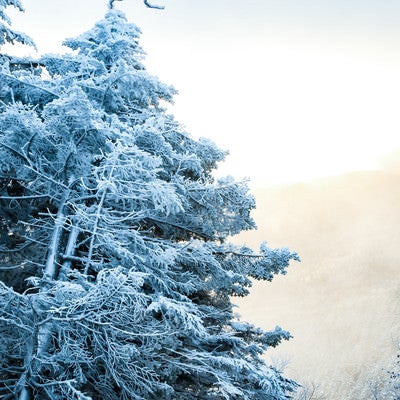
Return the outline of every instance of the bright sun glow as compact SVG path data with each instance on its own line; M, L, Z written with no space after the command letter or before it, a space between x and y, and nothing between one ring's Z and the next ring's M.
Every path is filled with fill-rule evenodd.
M211 137L221 146L230 150L231 155L221 167L221 173L231 173L236 176L249 176L257 184L283 183L337 174L353 170L377 168L377 158L400 146L398 112L398 98L400 91L400 80L397 68L388 63L375 64L373 59L349 53L341 54L325 49L291 47L286 45L260 46L254 45L241 50L240 59L235 48L225 48L223 53L207 53L211 61L197 70L198 59L180 61L185 66L177 73L175 63L162 71L168 79L184 89L182 95L178 96L174 110L179 120L184 121L191 132L198 136L203 135ZM159 49L149 56L150 67L155 71L157 65L162 64L163 50Z

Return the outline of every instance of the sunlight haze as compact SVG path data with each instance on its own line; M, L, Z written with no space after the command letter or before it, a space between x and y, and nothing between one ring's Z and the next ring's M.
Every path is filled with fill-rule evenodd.
M142 45L148 54L145 63L150 72L176 87L179 92L170 110L192 135L209 137L231 154L218 170L220 175L230 174L238 178L249 177L255 186L287 183L341 174L348 171L376 169L384 155L400 147L398 108L400 88L400 32L398 22L400 7L395 2L355 1L347 2L293 1L209 1L159 0L166 7L163 11L147 9L141 1L126 0L115 5L126 12L128 19L143 29ZM90 26L106 12L106 2L97 0L71 1L25 0L25 14L12 12L13 26L28 33L40 44L40 53L63 51L59 45L63 38L74 36Z

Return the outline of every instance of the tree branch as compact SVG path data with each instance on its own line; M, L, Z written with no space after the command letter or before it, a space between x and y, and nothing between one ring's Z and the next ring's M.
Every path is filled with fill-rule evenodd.
M154 5L150 4L148 0L144 0L144 4L149 8L158 9L163 9L166 7L162 6ZM123 1L121 0L109 0L109 8L112 9L114 8L114 2L117 1Z
M41 198L54 198L53 196L46 194L39 195L38 193L38 195L20 196L0 196L0 200L25 200Z
M163 219L159 219L155 217L149 216L145 218L145 219L153 222L170 226L181 229L182 231L191 233L192 234L205 240L216 240L216 238L199 231L191 229L191 228Z
M166 7L162 6L154 5L150 4L148 0L144 0L144 4L149 8L158 9L163 9Z
M59 95L47 89L29 82L24 81L17 78L11 75L1 72L0 71L0 76L8 79L22 85L29 86L34 89L36 89L50 96L53 96L53 98L59 98Z
M21 153L17 150L13 148L2 142L0 142L0 145L4 147L30 164L30 160L23 154ZM2 131L0 131L0 133L5 135L6 134Z
M123 1L121 0L109 0L109 8L112 9L114 8L114 2L117 1Z

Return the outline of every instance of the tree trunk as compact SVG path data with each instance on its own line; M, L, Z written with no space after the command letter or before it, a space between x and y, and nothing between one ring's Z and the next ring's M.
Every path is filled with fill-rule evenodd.
M68 242L66 248L64 256L64 260L61 268L59 274L58 279L62 281L65 281L70 270L72 265L71 257L73 257L75 252L76 244L79 233L79 228L75 225L74 224L71 228L68 238Z
M54 224L54 229L51 238L47 258L43 275L43 282L38 295L39 296L47 292L53 279L57 276L59 268L59 262L60 256L64 254L64 249L62 249L62 235L64 231L67 220L65 206L70 194L70 189L66 190L60 203ZM49 345L51 336L53 331L51 322L45 322L37 327L37 333L33 340L35 345L31 349L32 353L27 364L38 362L36 360L46 353ZM24 378L25 384L19 395L19 400L31 400L32 397L28 388L27 377L32 372L28 372ZM71 251L75 246L70 237L68 241L67 251ZM25 365L26 371L35 371L35 366ZM75 234L75 230L70 230L70 236ZM75 241L77 236L76 234Z

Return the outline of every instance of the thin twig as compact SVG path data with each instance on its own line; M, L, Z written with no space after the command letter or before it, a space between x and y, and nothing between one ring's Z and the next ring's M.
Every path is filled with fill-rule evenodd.
M162 6L154 5L150 4L148 0L144 0L144 4L149 8L158 9L163 9L166 7Z

